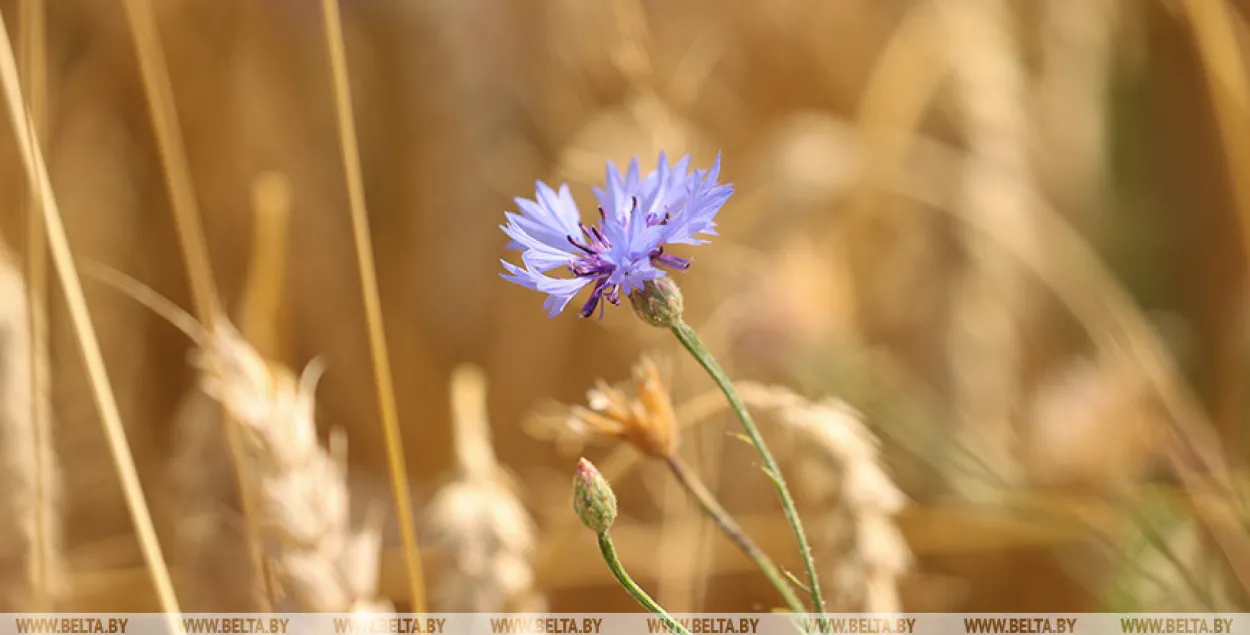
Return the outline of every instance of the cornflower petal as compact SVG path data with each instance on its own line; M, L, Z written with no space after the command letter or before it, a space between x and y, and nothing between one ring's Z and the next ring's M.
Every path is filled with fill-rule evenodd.
M560 249L547 244L532 236L519 226L514 224L500 226L508 236L523 247L522 259L525 264L542 272L566 265L577 257L572 251L572 246L566 240L565 244L569 246L569 250Z
M520 213L506 212L503 230L512 241L508 247L521 250L523 267L504 261L506 280L549 295L543 306L552 317L561 312L583 287L592 286L591 294L579 313L589 317L606 302L618 304L622 295L641 289L646 282L666 276L666 269L686 269L690 260L663 251L666 244L702 244L701 235L716 236L714 217L734 191L730 184L719 184L720 155L710 169L689 172L691 159L687 154L673 166L664 152L660 153L654 170L642 175L637 156L632 158L624 174L610 161L606 162L604 186L591 188L600 205L600 221L595 225L583 225L567 184L557 190L538 180L535 200L516 199ZM559 279L545 274L563 267L573 276Z
M578 292L585 286L591 282L590 278L579 277L571 278L554 278L530 269L519 267L505 260L500 260L507 272L499 275L503 278L529 289L548 294L548 298L544 302L543 308L548 312L549 318L553 318L561 312Z
M534 201L518 197L513 200L520 210L521 214L505 213L509 223L521 227L531 237L551 247L561 249L567 246L566 236L579 234L580 213L572 197L567 185L563 185L558 193L541 181L537 181L535 187L536 195ZM507 246L512 249L526 249L525 243L515 239Z
M674 215L659 237L660 243L700 245L708 242L696 237L701 234L716 236L716 224L713 219L734 191L731 184L717 184L721 160L719 154L713 166L708 171L696 170L689 182L686 202L680 213Z

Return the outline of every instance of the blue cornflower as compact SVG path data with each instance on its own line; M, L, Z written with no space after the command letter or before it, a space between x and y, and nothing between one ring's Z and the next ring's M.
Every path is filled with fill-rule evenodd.
M588 318L605 301L619 306L621 297L642 288L645 283L667 275L664 268L685 270L691 261L665 252L665 244L704 244L698 235L716 235L714 217L733 192L732 184L719 184L720 155L710 170L689 170L689 155L671 167L664 153L660 152L657 169L641 177L637 157L632 160L625 176L609 161L606 168L605 187L592 189L599 202L599 223L586 226L566 184L558 192L539 180L535 200L514 199L522 213L506 212L507 224L500 227L513 240L508 247L522 251L522 267L501 259L505 279L548 295L544 305L550 317L558 315L584 286L592 285L591 295L578 314ZM573 277L552 277L546 273L564 267Z

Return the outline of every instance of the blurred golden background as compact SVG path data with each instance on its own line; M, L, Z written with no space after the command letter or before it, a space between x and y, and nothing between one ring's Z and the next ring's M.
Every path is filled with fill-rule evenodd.
M251 610L275 600L272 576L320 588L310 563L257 577L293 554L251 553L219 410L197 390L190 338L92 270L120 270L197 316L195 232L179 234L178 213L202 229L218 302L259 353L295 373L317 358L326 364L316 397L316 425L331 455L345 438L353 527L368 526L386 506L380 553L336 571L354 592L298 605L336 611L372 599L414 610L392 491L352 213L366 207L397 414L423 565L423 596L432 610L637 610L599 560L593 536L572 517L569 482L579 449L609 473L622 507L614 534L627 569L670 611L756 611L778 606L774 591L657 466L623 443L568 444L551 438L598 380L625 382L641 352L655 353L682 427L680 452L762 547L793 572L799 557L767 478L708 380L667 334L616 308L601 321L544 316L539 295L500 280L504 213L540 181L569 184L584 210L608 160L651 168L660 149L708 168L718 151L736 192L719 216L719 234L680 279L690 322L739 381L799 498L833 607L839 610L996 611L1237 610L1245 605L1250 547L1235 474L1245 450L1246 282L1250 195L1249 3L1218 0L685 0L406 1L340 0L342 42L328 38L323 3L300 0L7 0L0 3L32 120L152 521L181 609L195 611ZM0 142L6 274L0 439L8 529L0 529L0 604L6 610L159 611L163 604L97 409L62 285L35 218L51 204L29 187L18 129L9 123ZM344 130L332 70L344 53L355 130ZM860 432L851 445L823 448L803 422ZM310 526L314 553L342 527ZM351 200L357 143L363 199ZM27 320L27 288L48 307ZM296 508L326 490L293 488Z

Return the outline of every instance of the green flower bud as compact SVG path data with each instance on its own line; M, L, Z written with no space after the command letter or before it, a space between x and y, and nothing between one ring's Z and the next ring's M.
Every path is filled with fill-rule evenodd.
M574 495L573 500L574 510L583 524L598 534L606 532L615 520L617 515L617 505L615 495L606 479L602 476L595 466L585 458L581 458L577 465L573 482Z
M659 278L645 282L641 289L636 289L630 293L629 298L636 314L649 325L658 327L669 328L680 324L684 308L684 300L681 291L671 276L664 276Z

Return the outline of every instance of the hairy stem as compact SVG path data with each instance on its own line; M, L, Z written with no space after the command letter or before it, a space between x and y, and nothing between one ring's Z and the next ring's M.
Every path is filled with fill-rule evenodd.
M760 454L766 472L775 485L785 514L795 536L803 559L812 605L817 613L823 614L825 609L811 548L791 494L779 469L760 432L729 378L695 332L685 322L679 322L670 329L681 343L707 372L724 394L744 428L751 442Z
M671 633L683 635L689 635L689 632L639 586L633 581L625 570L617 555L614 545L608 532L604 531L598 534L598 541L601 553L609 569L622 587L642 606L662 619L669 628Z
M806 613L807 608L794 591L786 577L774 562L763 552L719 503L689 466L676 454L666 460L667 465L680 484L694 498L705 513L729 539L737 545L759 568L782 596L790 610L796 613Z

